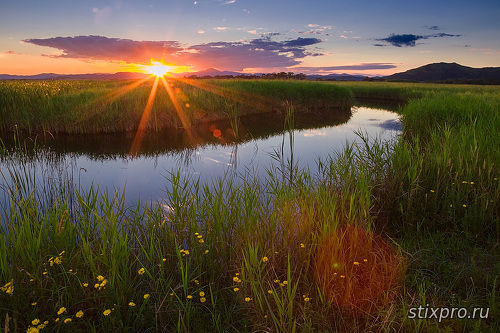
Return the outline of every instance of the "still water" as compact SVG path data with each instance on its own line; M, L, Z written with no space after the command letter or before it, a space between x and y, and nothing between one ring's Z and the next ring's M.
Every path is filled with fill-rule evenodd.
M361 131L379 140L395 140L402 129L398 114L387 110L359 106L348 111L336 112L329 115L295 115L293 128L285 126L283 119L275 115L246 117L237 123L223 122L207 124L191 131L171 130L147 136L143 139L139 153L133 156L129 153L134 134L65 136L56 138L46 137L36 139L38 158L33 157L31 165L38 182L46 178L70 177L75 185L83 191L93 185L109 192L125 190L125 202L134 206L139 198L143 201L160 201L169 187L169 173L179 171L183 177L193 177L203 183L228 174L239 176L248 173L264 178L267 168L278 162L271 156L278 156L289 161L293 146L293 161L301 168L315 170L317 160L340 151L346 144L361 141L355 131ZM15 162L0 161L0 193L0 201L6 201L5 187L10 181L8 169L16 168ZM289 140L293 132L293 143Z

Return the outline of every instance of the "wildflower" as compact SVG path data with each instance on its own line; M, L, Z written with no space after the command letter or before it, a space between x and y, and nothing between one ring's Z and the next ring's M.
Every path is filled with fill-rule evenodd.
M355 261L354 262L353 264L355 265L359 265L359 262Z
M46 327L46 324L41 324L37 326L37 329L40 330Z
M54 263L57 264L61 264L62 262L62 258L61 257L57 257L54 259Z
M66 313L66 308L64 307L62 307L58 310L57 315L60 315L64 313L65 311Z
M162 261L165 262L166 262L166 258L163 258Z
M53 321L56 323L58 323L60 319L61 318L57 318Z
M274 282L275 283L280 283L280 280L279 279L275 279Z
M138 272L139 275L143 275L145 272L145 268L143 267L139 269Z
M203 245L204 241L203 239L199 239L198 241L201 245L202 243Z
M337 272L333 272L335 273L332 275L336 276L337 274Z
M264 315L265 320L268 316L266 315Z
M199 281L195 279L194 282L196 285L199 285Z
M64 323L68 323L72 321L72 319L70 318L66 318L64 321Z
M49 273L46 271L45 271L41 274L46 275Z
M239 275L238 271L237 273L235 273L236 276L240 276Z
M103 288L107 283L107 279L104 279L99 286L101 288Z
M99 288L100 286L99 282L98 284L97 282L94 286L95 289Z
M430 192L432 193L436 192L435 191L431 189Z
M282 283L280 283L280 287L283 287L286 286Z
M465 204L463 204L462 207L466 208L468 206Z
M453 206L453 204L450 204L450 208L454 207Z
M207 250L205 250L204 254L208 254L209 252L208 248Z
M267 262L269 260L268 257L264 256L262 259L263 262Z
M88 287L88 283L83 283L83 287Z
M345 276L344 275L340 275L341 278L345 278Z
M44 323L44 325L48 325L49 321L44 321L43 325Z
M467 184L469 182L465 181L462 181L463 184Z
M300 247L303 248L305 248L305 244L301 243L300 242Z
M285 279L283 282L283 285L287 285L287 281Z
M73 269L69 269L69 272L73 272Z
M472 181L469 183L472 185L474 185L474 182Z
M194 297L191 295L187 295L187 299L191 299Z
M36 326L37 325L41 322L40 321L39 319L36 319L32 320L32 325Z
M365 262L369 261L365 258L365 259L362 260Z
M33 282L34 282L34 279L32 278L28 281Z
M36 306L37 304L37 302L35 302L31 303L32 306ZM34 325L36 325L35 323Z
M204 297L205 295L205 294L202 290L199 294L200 297Z
M82 310L80 310L74 315L78 318L79 318L83 317L84 313Z
M273 252L276 254L278 254L278 251Z
M111 310L109 309L105 309L107 310L103 311L103 315L106 316L108 316L111 312Z
M147 293L145 294L144 294L143 298L146 299L148 299L150 296L151 295Z
M497 178L496 177L492 178L496 181L497 181Z
M305 297L304 300L305 302L309 302L310 300L310 298L309 297Z
M97 278L98 281L100 281L104 280L104 277L102 275L98 275Z
M272 294L274 292L270 289L266 292L268 292L268 294Z
M234 287L236 288L233 288L234 292L238 292L240 289L238 287Z
M197 238L200 239L204 236L201 235L197 235Z
M197 232L196 231L194 235L198 236L200 234Z
M61 256L65 253L64 249L60 254L59 252L59 256Z
M173 292L169 294L170 296L174 296L174 293Z
M252 301L251 300L251 298L249 297L245 297L245 301L248 302Z
M241 281L241 279L236 276L234 278L233 276L233 281L237 283L240 283Z
M128 303L129 307L134 307L136 304L134 302L130 302Z
M202 303L206 302L206 298L205 297L201 297L200 300L201 304Z
M30 326L27 330L26 332L29 333L38 333L39 331L39 329L35 327Z

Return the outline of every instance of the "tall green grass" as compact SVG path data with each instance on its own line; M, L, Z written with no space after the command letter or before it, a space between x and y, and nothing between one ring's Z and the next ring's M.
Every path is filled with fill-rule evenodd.
M298 169L291 159L282 163L279 158L263 180L248 175L238 183L229 175L206 184L172 173L170 180L172 185L161 205L126 207L121 193L107 194L93 187L89 192L61 191L57 184L48 184L43 191L50 200L40 200L31 181L20 182L30 170L30 165L20 161L26 168L10 169L16 177L9 185L9 208L1 221L0 250L0 286L13 280L13 293L0 292L1 324L13 330L25 330L35 318L49 321L47 327L56 331L137 331L158 330L186 332L215 331L342 331L497 331L500 325L498 320L499 224L498 145L500 95L497 91L460 88L456 92L429 93L418 99L413 99L402 110L403 134L399 141L392 144L364 138L363 144L346 146L344 150L318 162L318 172ZM392 302L372 313L364 314L338 307L328 299L314 278L314 267L318 249L323 239L343 226L354 226L382 235L393 248L404 255L408 266L401 288ZM490 307L489 319L417 320L407 318L409 306ZM3 159L16 158L10 151L2 150ZM288 129L293 127L293 117L288 115ZM81 309L85 313L81 319L75 316ZM62 306L67 312L56 315Z

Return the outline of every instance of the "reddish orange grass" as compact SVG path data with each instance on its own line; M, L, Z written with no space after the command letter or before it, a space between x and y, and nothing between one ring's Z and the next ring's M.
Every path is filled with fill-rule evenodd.
M315 277L322 291L328 300L344 310L370 313L389 303L396 293L404 271L404 261L402 256L394 251L382 237L360 227L349 226L338 228L335 232L331 233L324 238L318 248L315 265Z

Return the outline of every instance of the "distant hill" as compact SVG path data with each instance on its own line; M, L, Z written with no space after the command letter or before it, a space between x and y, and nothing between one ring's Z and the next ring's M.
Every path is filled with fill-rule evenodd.
M18 75L0 74L0 80L19 80L23 79L30 80L54 80L52 79L65 80L118 80L135 79L139 79L143 78L148 75L143 73L127 72L118 72L116 73L100 73L78 74L65 74L45 73L34 75Z
M480 83L500 83L500 67L494 67L474 68L460 65L456 63L442 63L434 63L423 66L403 72L384 77L385 80L408 81L427 82L442 82L471 83L477 82Z

